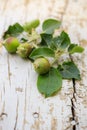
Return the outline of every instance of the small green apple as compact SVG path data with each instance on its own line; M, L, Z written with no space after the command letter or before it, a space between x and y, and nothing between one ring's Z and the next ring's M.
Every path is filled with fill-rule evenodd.
M20 44L17 38L13 37L8 37L10 38L7 38L3 44L6 49L9 53L16 53L17 48Z
M48 72L50 68L50 64L49 61L45 58L39 58L34 61L34 65L35 71L39 74L44 74Z

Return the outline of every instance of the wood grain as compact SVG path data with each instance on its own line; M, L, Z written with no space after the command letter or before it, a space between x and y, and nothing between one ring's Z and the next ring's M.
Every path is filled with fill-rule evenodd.
M12 55L8 54L2 46L0 53L0 130L87 130L87 80L86 82L87 74L87 60L86 56L87 50L87 20L86 16L87 12L87 0L82 1L80 0L21 0L17 1L9 0L0 0L0 38L2 37L3 33L8 27L11 23L12 24L16 22L23 23L30 20L38 18L42 21L47 18L54 18L58 19L62 21L62 26L61 28L68 32L70 36L73 43L78 43L85 47L85 52L81 55L73 55L73 59L79 67L81 71L82 79L81 81L75 81L75 86L73 81L69 81L65 80L63 83L62 89L56 96L46 99L38 92L36 84L37 75L33 68L33 65L27 60L22 59L16 55ZM71 58L66 56L65 56L63 60Z

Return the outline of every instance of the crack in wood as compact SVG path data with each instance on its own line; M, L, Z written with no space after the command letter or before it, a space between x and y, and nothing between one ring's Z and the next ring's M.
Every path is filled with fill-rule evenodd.
M8 74L9 84L11 88L11 82L10 75L11 77L10 68L9 57L9 53L7 56L8 69Z
M16 117L15 121L14 130L16 130L18 118L18 113L19 101L17 97L17 101L16 112Z
M72 115L72 120L76 122L75 117L76 115L75 116L75 111L74 106L75 108L74 104L74 100L72 100L76 98L74 98L74 94L73 92L73 96L71 100L71 104L72 106L71 105ZM76 123L73 125L73 130L76 130Z
M72 79L73 87L73 97L71 99L71 107L72 117L72 121L74 121L73 125L72 123L73 127L73 130L76 130L76 124L77 126L76 120L75 107L74 103L76 102L76 96L75 98L76 93L75 80L76 79ZM63 18L65 14L69 4L69 0L66 0L66 5L65 6L63 15L61 17L61 21L63 21ZM69 55L69 56L71 60L72 62L73 60L73 59L71 55Z
M76 122L75 123L73 126L73 130L76 130L76 124L77 126L76 120L75 107L74 103L76 102L76 96L75 98L76 93L75 80L76 79L72 79L73 87L73 98L72 96L71 101L72 107L71 105L72 115L72 120ZM69 55L69 56L71 60L72 62L73 60L73 59L71 55Z
M72 79L73 87L73 97L71 99L71 107L72 117L72 121L75 121L75 123L71 125L73 125L73 130L76 130L76 124L77 126L76 121L75 107L74 102L76 102L76 96L75 98L76 92L75 83L75 79ZM66 0L66 4L64 10L63 15L61 15L61 21L63 21L63 18L65 14L69 4L69 0ZM71 55L69 55L69 56L71 60L72 62L73 60L73 59Z
M0 115L0 120L3 120L5 115L6 117L7 115L8 114L4 112L5 110L5 101L4 99L2 109L2 113ZM3 90L5 96L5 86L3 84Z
M72 117L72 121L74 121L73 125L72 123L73 127L73 130L76 130L76 124L77 126L76 120L75 107L74 102L76 102L76 96L75 98L76 92L75 83L75 79L72 79L73 87L73 97L71 99L71 107ZM63 15L61 17L61 21L63 21L63 18L66 12L69 2L69 0L66 0L66 5L65 6ZM73 60L73 59L71 55L69 55L69 56L71 60L72 62Z

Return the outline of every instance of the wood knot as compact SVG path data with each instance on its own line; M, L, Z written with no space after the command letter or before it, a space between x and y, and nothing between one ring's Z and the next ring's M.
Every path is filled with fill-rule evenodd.
M33 114L34 119L35 118L39 118L39 113L35 112Z
M7 113L2 112L0 115L0 120L1 120L5 119L3 118L8 116Z

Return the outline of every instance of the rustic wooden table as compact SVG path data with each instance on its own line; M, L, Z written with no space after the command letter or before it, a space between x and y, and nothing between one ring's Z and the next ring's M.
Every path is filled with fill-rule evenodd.
M16 22L23 23L33 19L38 18L42 21L47 18L56 18L62 21L62 29L69 33L70 36L73 43L78 43L86 49L82 55L73 55L73 59L78 66L81 72L81 77L82 77L81 81L75 81L74 85L72 81L66 81L68 80L63 81L62 89L55 97L45 99L38 91L36 86L36 82L37 74L33 69L33 65L27 60L22 59L16 55L12 55L8 54L4 48L0 48L0 130L87 130L87 0L0 0L0 39L2 36L3 32L7 29L9 25Z

